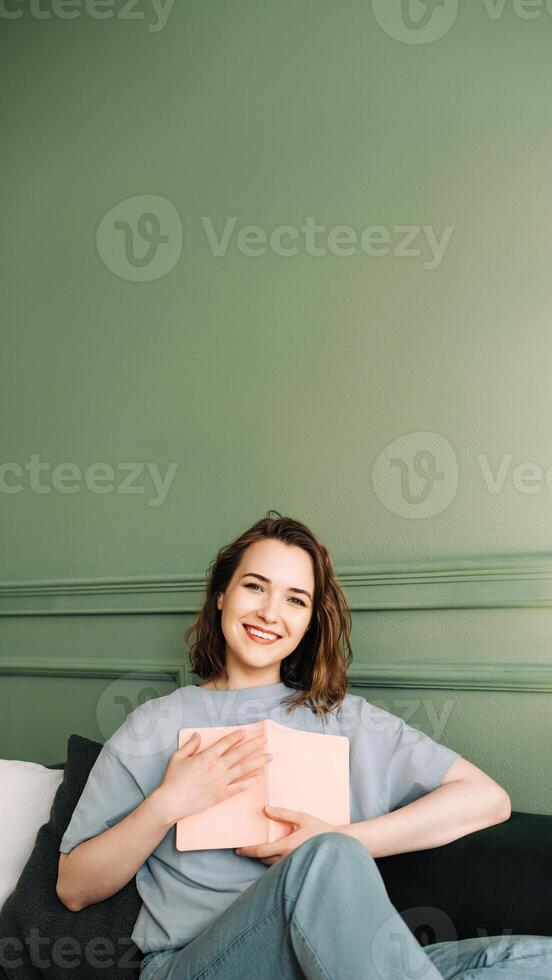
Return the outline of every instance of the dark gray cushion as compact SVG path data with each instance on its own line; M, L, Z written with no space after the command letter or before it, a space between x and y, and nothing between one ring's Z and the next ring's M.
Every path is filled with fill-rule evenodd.
M56 892L60 843L93 766L102 748L102 744L72 733L68 740L67 762L50 768L64 768L64 777L55 794L49 821L39 829L34 847L12 895L8 897L0 913L0 974L9 980L37 980L43 976L53 980L95 980L100 977L114 980L136 980L143 954L130 939L141 905L134 878L114 896L76 912L69 911L58 898Z
M380 858L376 861L392 902L421 944L503 934L552 935L552 816L513 811L508 821L467 835L441 847Z

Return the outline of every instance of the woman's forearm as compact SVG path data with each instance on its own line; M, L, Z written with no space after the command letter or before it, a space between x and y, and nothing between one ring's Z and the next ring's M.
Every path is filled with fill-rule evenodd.
M442 785L423 797L399 809L375 818L337 827L336 830L354 837L364 844L372 856L376 858L402 853L439 847L461 837L509 819L511 812L509 798L506 793L498 793L494 787L474 781L456 780Z
M85 907L110 897L126 885L154 850L171 827L171 823L167 818L165 800L155 789L135 810L114 826L75 847L60 863L56 892L63 904L72 911L78 911Z

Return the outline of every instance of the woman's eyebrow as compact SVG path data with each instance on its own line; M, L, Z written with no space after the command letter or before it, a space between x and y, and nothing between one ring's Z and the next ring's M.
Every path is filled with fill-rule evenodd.
M246 573L240 577L242 578L249 575L253 576L266 583L271 584L271 580L262 575L258 573ZM290 591L306 595L312 602L312 597L310 593L306 590L294 587L288 587L287 591Z

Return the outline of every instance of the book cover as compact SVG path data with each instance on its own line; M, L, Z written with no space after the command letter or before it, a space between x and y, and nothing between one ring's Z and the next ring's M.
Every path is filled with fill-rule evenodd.
M278 806L309 813L333 825L348 824L350 820L349 777L349 739L345 736L306 732L285 726L269 718L255 723L222 727L183 728L179 732L179 749L196 730L200 736L199 753L230 732L243 729L247 732L240 745L263 733L267 740L266 750L274 757L264 766L265 780L244 780L248 788L204 810L181 818L176 825L176 848L181 851L201 849L231 848L275 841L289 834L292 829L289 823L271 819L264 812L264 805Z

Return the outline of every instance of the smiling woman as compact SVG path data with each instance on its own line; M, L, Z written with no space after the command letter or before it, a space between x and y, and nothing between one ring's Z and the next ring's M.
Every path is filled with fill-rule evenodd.
M143 954L140 980L166 980L203 975L219 963L226 980L255 975L259 980L370 976L383 980L472 976L458 971L458 966L485 966L484 980L516 980L529 964L536 979L550 976L552 936L487 936L483 953L469 940L421 945L390 900L375 857L434 848L508 819L510 811L506 791L453 750L347 689L347 669L351 660L349 608L335 575L329 553L308 527L292 518L268 515L219 551L209 568L205 597L196 623L184 635L196 634L190 653L193 669L206 683L187 685L136 708L103 746L62 840L57 895L74 912L119 891L135 874L142 905L131 937ZM243 739L236 727L268 718L299 731L346 736L349 743L350 823L333 826L314 814L287 808L286 786L265 816L290 830L274 841L247 841L238 848L176 850L175 825L182 816L203 813L269 777L272 758L261 738ZM207 747L201 745L201 728L222 726L229 731ZM182 725L194 734L173 752Z
M322 716L342 702L347 690L347 671L352 659L350 640L351 617L345 596L337 580L330 554L306 525L288 518L267 516L219 551L208 572L205 598L198 619L185 634L186 642L195 634L196 640L189 649L193 671L207 682L203 686L209 690L236 690L282 682L299 692L288 703L295 706L306 704Z

